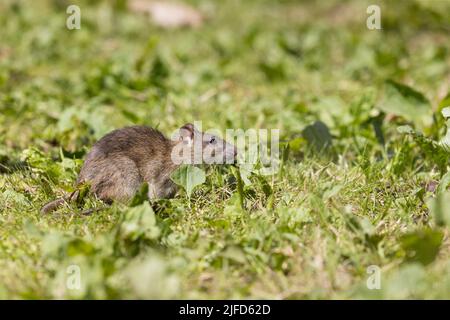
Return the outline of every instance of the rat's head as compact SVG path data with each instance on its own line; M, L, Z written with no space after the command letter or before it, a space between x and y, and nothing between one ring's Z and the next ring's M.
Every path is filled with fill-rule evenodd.
M179 129L178 142L177 140L175 154L180 155L180 151L182 151L182 158L184 163L198 164L202 163L211 164L232 164L236 162L237 151L236 147L215 135L198 131L193 124L187 123Z

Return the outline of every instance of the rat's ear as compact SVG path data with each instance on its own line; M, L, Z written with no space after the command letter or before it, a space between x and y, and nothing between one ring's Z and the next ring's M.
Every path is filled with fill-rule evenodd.
M186 124L180 128L180 140L185 141L185 142L190 144L194 138L195 128L193 124L189 123L187 124Z

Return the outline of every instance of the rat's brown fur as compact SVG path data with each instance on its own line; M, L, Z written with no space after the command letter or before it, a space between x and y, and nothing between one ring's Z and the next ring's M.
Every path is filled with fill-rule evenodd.
M154 196L160 198L170 197L175 190L169 178L171 173L178 167L171 160L171 153L174 142L166 138L157 130L146 127L135 126L113 131L105 136L97 142L87 156L78 178L77 185L86 182L90 183L92 192L99 198L103 200L126 200L132 197L144 181L149 183L149 186L154 186L155 192Z
M224 153L224 157L237 156L234 146L230 154L218 149L229 146L225 141L207 134L198 132L192 124L187 124L180 128L180 138L176 141L169 140L161 133L155 129L143 126L133 126L112 131L96 142L87 156L77 180L77 185L85 183L90 184L91 191L100 199L108 203L114 200L125 201L131 199L143 183L147 182L149 186L149 198L172 198L176 192L176 186L170 178L171 173L180 165L172 161L171 155L174 147L189 140L191 142L194 138L194 132L201 139L203 146L207 146L212 136L215 140L214 145L218 152ZM54 210L65 202L73 200L74 196L67 196L51 202L44 206L41 211L45 213Z

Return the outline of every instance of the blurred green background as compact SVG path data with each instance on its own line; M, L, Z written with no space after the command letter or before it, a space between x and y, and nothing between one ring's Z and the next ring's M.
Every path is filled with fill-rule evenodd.
M2 0L0 8L0 298L258 298L295 299L328 298L450 298L450 243L447 235L450 218L448 160L450 140L444 108L450 105L450 1L414 0L386 1L236 1L184 1L204 16L203 22L198 27L164 28L155 25L147 15L129 9L128 1ZM53 215L42 216L38 209L46 202L71 190L85 154L96 140L113 129L134 124L150 125L167 134L183 124L201 119L204 128L280 128L284 154L283 171L271 178L252 171L242 193L235 187L234 174L227 168L207 168L207 181L189 198L182 192L176 199L159 203L155 212L145 203L132 207L117 203L109 209L87 217L78 214L76 208L63 208ZM81 266L82 290L71 290L66 287L67 267L73 264ZM367 7L374 3L381 7L381 31L366 28ZM75 3L81 10L81 30L66 29L67 6ZM367 266L378 265L382 271L382 289L367 290ZM92 197L86 201L85 207L102 205ZM239 207L238 195L245 197L245 208Z

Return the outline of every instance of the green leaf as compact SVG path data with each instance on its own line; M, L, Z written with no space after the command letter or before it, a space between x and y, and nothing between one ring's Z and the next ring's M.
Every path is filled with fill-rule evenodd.
M186 192L188 197L190 197L195 187L201 185L206 181L206 177L204 171L199 168L192 166L184 165L179 168L171 175L171 179L178 185L182 187Z
M137 193L134 195L130 203L130 207L134 207L143 203L148 200L148 195L149 187L147 182L144 182L141 186Z
M413 128L411 126L407 125L402 125L404 126L399 126L397 129L398 132L402 134L414 134L415 132Z
M331 147L332 143L332 137L327 126L321 121L317 121L311 125L307 126L303 131L303 135L310 145L313 145L318 152L323 151Z
M398 115L413 123L420 128L429 127L432 123L432 109L430 103L424 95L410 87L391 80L387 80L384 87L383 97L377 106L380 109L387 113Z
M134 123L139 123L140 121L140 120L139 116L132 112L124 109L125 110L121 110L122 114L129 120Z
M447 167L449 162L449 158L450 146L448 149L445 144L441 143L429 138L425 137L421 132L415 131L412 127L408 126L401 126L396 129L400 133L406 134L411 136L414 141L431 160L438 166L439 170L443 173L447 171Z
M149 76L149 81L154 85L158 87L164 87L165 81L168 77L170 74L169 68L168 66L159 55L157 55L154 60L152 66Z
M442 226L446 226L450 227L450 191L439 191L439 188L436 198L432 198L427 201L427 205L435 220L437 225Z
M443 116L443 117L447 119L447 120L450 119L450 107L446 107L441 111Z
M424 267L419 264L413 263L404 265L388 276L387 280L382 282L386 287L383 293L387 299L404 299L413 298L418 296L419 290L423 290L426 279L426 272Z
M160 235L160 231L156 224L156 217L148 201L141 204L141 205L130 208L126 213L123 221L120 226L120 234L122 238L127 239L134 241L140 238L148 239L149 240L155 239Z
M90 184L86 182L78 186L78 192L75 201L79 207L80 206L84 203L85 198L88 196L90 189Z
M130 264L121 272L121 275L126 281L127 286L132 289L133 296L141 299L166 299L175 298L179 290L180 284L178 279L170 270L167 260L155 254L154 255L138 260L132 260Z
M259 63L259 68L270 81L274 81L283 80L286 76L286 72L285 65L281 62L273 62L263 61Z
M450 171L449 171L442 177L439 183L438 190L437 188L438 193L440 193L445 192L445 191L450 184Z
M442 110L442 114L447 121L447 131L445 136L440 140L440 144L449 152L450 152L450 107L447 107Z
M2 193L0 193L0 199L3 204L9 204L17 206L24 206L29 205L29 201L28 200L24 195L13 190L6 190Z
M289 141L288 145L289 145L290 150L294 151L295 152L299 152L303 146L306 142L304 138L302 137L298 137Z
M237 188L239 197L239 201L241 209L245 210L245 200L244 189L244 185L240 172L241 171L234 167L232 167L232 171L237 181Z
M252 174L254 165L252 164L240 164L239 167L239 173L241 178L243 182L246 186L250 186L252 183L250 179L251 174Z
M443 238L443 233L438 230L427 229L424 229L409 233L401 237L401 243L406 255L406 260L410 262L418 262L424 265L426 265L434 261L439 251Z
M234 245L228 247L223 251L221 255L225 258L231 260L236 263L241 264L245 264L247 261L244 251L239 247Z

